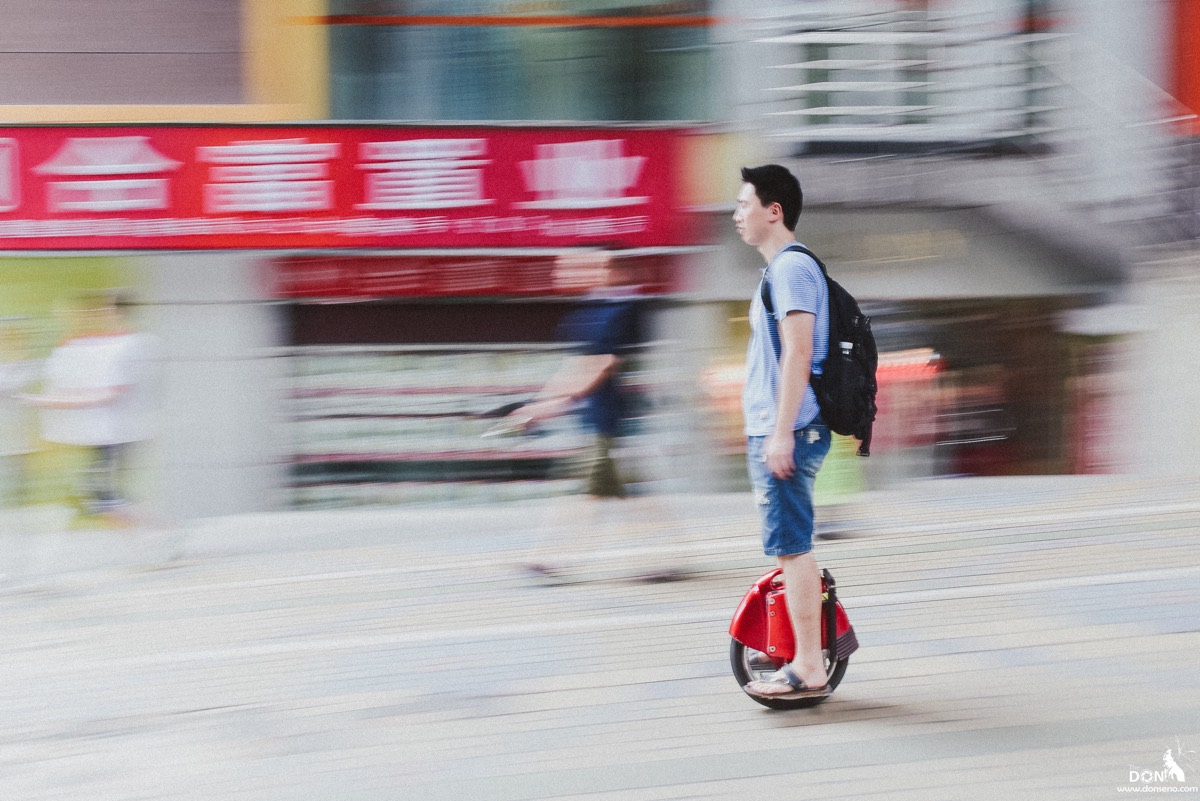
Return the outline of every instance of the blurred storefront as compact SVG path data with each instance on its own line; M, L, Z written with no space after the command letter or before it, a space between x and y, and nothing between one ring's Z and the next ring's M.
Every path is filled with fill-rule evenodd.
M45 251L123 250L141 254L116 259L133 277L112 275L102 259L78 259L82 273L47 258L33 259L40 288L22 315L61 299L49 287L72 293L97 282L134 291L168 346L171 444L177 497L192 475L240 473L241 496L284 492L296 504L338 505L416 500L520 497L560 491L559 468L580 448L580 434L568 425L546 437L483 443L483 411L533 395L573 343L555 342L556 323L582 292L571 261L598 252L638 266L648 328L653 328L653 299L673 294L696 235L680 187L688 131L674 128L326 126L68 127L6 130L0 140L0 248ZM215 357L223 376L187 374L197 349ZM14 298L27 286L18 264L2 277ZM654 355L649 349L639 358L643 386ZM254 377L227 368L254 363ZM214 419L209 427L190 425L197 417Z
M711 117L707 3L361 3L344 0L224 0L200 5L172 0L149 17L135 4L81 8L76 23L93 33L85 43L47 23L31 1L15 12L10 39L38 52L5 53L21 67L1 98L0 117L52 127L7 129L0 139L0 248L28 256L34 270L63 297L96 281L134 289L140 316L163 343L165 423L148 457L165 512L188 516L275 507L294 500L332 503L454 495L452 485L546 483L549 463L572 447L571 441L495 443L481 458L474 426L442 416L450 406L457 416L530 389L559 360L564 344L552 342L555 323L579 292L555 281L553 266L562 255L606 250L644 267L651 334L657 310L671 296L694 235L687 226L683 130L643 130L618 124ZM428 384L427 405L392 405L378 419L311 414L313 385L336 382L360 399L366 382L389 381L407 387ZM110 252L138 278L111 279L97 251ZM500 449L545 450L549 459L497 457ZM328 119L384 120L383 126L293 123ZM83 273L60 269L55 253L79 254ZM43 312L24 302L10 316L14 325ZM15 268L3 271L7 298L20 295ZM334 269L344 283L321 283L313 265ZM345 467L364 448L381 458ZM294 476L306 489L289 492ZM387 127L409 119L419 127ZM437 130L429 120L454 121Z
M663 358L655 342L656 307L676 286L678 255L615 249L545 254L446 255L442 254L291 256L267 262L287 325L292 502L305 507L428 501L502 500L560 494L578 489L567 468L588 441L572 418L554 420L525 436L484 438L495 409L530 400L553 374L574 344L560 340L559 321L577 304L586 285L571 277L576 265L595 255L633 265L641 278L636 297L643 330L633 368L622 371L625 391L639 402L624 446L644 450L660 440L665 418L658 403L667 374L656 365ZM649 479L638 459L623 462L631 488Z

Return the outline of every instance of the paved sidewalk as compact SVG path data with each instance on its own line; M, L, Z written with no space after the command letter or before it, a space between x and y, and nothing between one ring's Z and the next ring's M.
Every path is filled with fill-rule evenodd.
M539 530L556 501L534 501L486 506L414 506L318 511L283 511L210 518L129 530L99 527L72 528L66 509L0 510L0 586L98 570L148 569L187 560L419 541L429 558L440 553L459 560L464 534L473 548L519 560L534 556L549 538ZM1012 525L1102 522L1200 507L1200 479L1143 479L1103 476L1051 476L984 479L946 479L909 483L891 490L862 493L851 503L818 509L818 529L825 539L974 530ZM596 563L624 558L633 568L681 560L698 570L763 563L754 546L759 522L749 492L678 496L662 499L656 514L637 521L637 514L619 509L604 514L619 521L601 526L605 532L572 531L575 551Z
M942 479L908 483L893 489L862 493L851 503L818 509L818 526L830 533L888 533L917 528L928 530L970 526L1002 517L1019 520L1034 516L1117 516L1124 510L1200 503L1200 479L1153 479L1101 476L1050 476L983 479ZM472 531L474 535L502 537L505 543L536 528L555 501L532 501L458 507L420 505L337 510L263 512L146 526L141 533L174 534L170 546L144 553L149 560L177 558L183 551L211 555L317 548L349 543L387 543L410 537L423 537L431 531ZM0 536L4 552L41 549L36 569L55 573L127 565L137 532L72 522L69 509L41 507L16 511L0 509ZM663 501L673 527L695 531L755 533L757 517L749 491L721 494L672 496ZM486 530L479 530L480 520L487 520Z
M126 544L123 558L45 571L38 582L0 592L0 794L21 799L554 799L722 799L755 796L906 799L1104 799L1131 785L1130 769L1161 771L1164 750L1177 749L1190 786L1200 774L1200 620L1200 495L1194 485L1113 478L927 482L826 514L843 519L817 547L820 561L834 570L862 645L836 695L816 710L771 713L742 696L728 670L726 625L739 596L769 563L757 551L753 505L742 495L676 499L674 522L619 521L584 540L590 570L626 575L666 563L692 568L691 580L654 586L620 579L547 587L533 585L515 568L538 547L535 506L255 515L204 521L175 532L70 532L54 548L69 549L87 537Z

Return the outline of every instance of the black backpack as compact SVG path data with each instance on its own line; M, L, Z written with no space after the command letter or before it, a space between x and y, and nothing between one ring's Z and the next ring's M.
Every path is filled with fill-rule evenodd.
M854 297L830 276L824 263L805 247L796 243L785 248L811 257L820 268L827 282L829 307L829 348L823 364L823 374L811 374L810 380L820 408L822 419L833 432L860 440L858 456L869 456L873 425L877 411L876 401L878 352L868 316L864 315ZM760 293L770 321L774 322L774 311L768 279L769 271L765 271Z

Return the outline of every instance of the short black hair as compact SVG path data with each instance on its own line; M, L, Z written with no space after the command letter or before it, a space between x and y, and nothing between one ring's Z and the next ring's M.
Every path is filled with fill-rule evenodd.
M742 167L741 172L742 181L752 185L760 201L765 207L773 203L779 203L783 214L783 222L788 231L795 231L803 205L803 195L799 181L787 168L777 164L769 164L756 167Z

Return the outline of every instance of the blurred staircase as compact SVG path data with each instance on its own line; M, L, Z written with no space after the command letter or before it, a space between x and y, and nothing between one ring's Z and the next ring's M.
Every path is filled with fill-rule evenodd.
M1200 235L1200 147L1172 129L1172 122L1187 114L1164 91L1095 43L1039 14L1041 0L807 0L803 3L768 0L745 23L760 70L760 90L751 102L755 124L788 155L806 158L806 172L830 170L819 182L835 189L825 200L848 205L1009 206L1021 216L1055 220L1086 240L1093 231L1113 235L1112 246L1180 245Z

